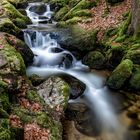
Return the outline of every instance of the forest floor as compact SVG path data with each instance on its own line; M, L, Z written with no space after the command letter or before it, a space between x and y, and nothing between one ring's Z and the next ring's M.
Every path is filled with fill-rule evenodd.
M107 5L105 1L107 0L100 0L100 1L97 7L92 8L91 11L93 15L93 17L86 23L78 23L85 28L89 29L90 28L102 29L106 29L111 27L115 27L119 25L123 20L123 14L127 13L130 9L131 7L131 0L124 0L124 2L122 2L113 6Z
M84 28L89 29L96 29L100 30L99 35L100 36L102 36L102 31L104 31L110 28L118 27L122 22L124 20L124 16L123 15L130 11L131 7L131 1L133 0L123 0L125 1L114 5L113 6L109 5L106 4L106 0L100 0L100 1L97 7L92 8L91 11L93 15L92 18L90 18L87 22L83 22L77 23Z

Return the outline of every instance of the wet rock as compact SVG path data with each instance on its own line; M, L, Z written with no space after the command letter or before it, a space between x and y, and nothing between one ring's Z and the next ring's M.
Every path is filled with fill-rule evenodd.
M70 97L71 99L75 99L82 95L84 93L86 86L85 84L84 84L80 81L72 77L63 76L62 78L69 84L70 88Z
M133 62L130 60L128 59L126 59L122 61L116 68L112 73L107 81L107 84L110 88L115 89L120 89L125 83L127 79L128 81L128 77L129 79L132 73L133 67Z
M29 18L28 17L21 14L12 4L7 1L3 1L2 4L1 4L4 10L4 11L3 15L8 17L8 19L9 17L11 21L15 20L17 18L21 19L24 23L24 24L28 24L31 23Z
M61 46L62 47L69 50L73 50L88 51L92 50L96 48L96 42L97 44L96 36L97 32L95 31L88 31L88 32L80 27L76 25L74 26L68 27L68 29L64 30L59 31L61 32L57 32L58 36L57 42L58 40L58 42Z
M43 78L38 76L38 75L33 74L33 76L32 74L29 78L33 85L34 86L38 86L47 80Z
M5 38L9 44L15 48L21 55L24 60L25 65L28 66L31 64L32 64L34 56L34 55L30 48L22 41L18 39L14 36L7 34L3 33L5 34L0 34L6 37Z
M11 20L7 18L1 18L0 21L0 31L2 32L6 32L10 34L17 35L17 37L20 33L21 32L19 28L15 26L13 22Z
M50 106L50 108L57 109L58 106L62 111L65 109L68 102L69 96L69 89L70 91L68 84L64 82L61 78L53 77L51 78L50 78L43 83L37 87L38 93L42 98L44 98L45 101L48 106Z
M82 64L88 65L90 68L101 69L104 67L105 62L105 58L103 54L101 52L97 51L93 51L89 53L84 57L82 62L84 63Z
M96 136L100 135L102 128L101 130L101 125L98 119L95 114L91 112L89 108L84 104L83 103L73 102L74 103L69 103L66 111L66 117L67 119L72 121L72 119L75 123L75 126L77 130L81 132L81 133L86 135L89 136ZM94 119L93 117L94 115Z

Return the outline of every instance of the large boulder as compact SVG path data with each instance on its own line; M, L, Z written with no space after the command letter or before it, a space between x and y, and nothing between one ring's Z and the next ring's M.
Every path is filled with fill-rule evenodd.
M127 59L126 59L122 61L116 68L112 73L108 79L107 81L107 85L111 88L114 89L118 89L122 88L122 87L128 79L128 77L129 79L132 73L133 67L133 62L131 60Z
M22 41L18 39L14 36L6 33L0 33L0 37L1 41L0 40L1 44L1 51L4 51L5 47L8 46L11 48L16 49L16 51L20 53L23 59L26 66L30 65L33 61L34 54L33 53L27 45ZM12 52L9 51L9 53L13 54L12 53ZM5 55L5 53L2 54Z
M52 77L50 78L43 83L37 87L38 94L45 100L46 104L57 111L58 108L63 112L67 105L70 93L70 89L67 83L65 82L60 78L54 77Z
M6 18L0 18L0 31L2 32L6 32L10 34L16 35L17 36L21 35L21 30L16 26L14 24L10 19Z
M58 40L58 43L64 48L69 50L73 50L88 51L92 50L96 48L97 38L96 39L97 31L93 30L95 31L88 31L84 29L83 30L80 26L76 25L73 25L75 26L71 26L61 34Z
M106 60L104 56L101 52L97 51L93 51L89 53L84 57L82 63L83 61L83 64L87 65L91 68L100 69L104 67L105 61Z
M27 16L21 14L12 4L7 1L3 1L0 5L1 12L0 17L3 18L5 17L10 18L8 19L15 23L16 26L20 28L26 28L26 25L32 22L30 20Z
M3 69L1 69L1 73L7 73L15 71L16 72L21 74L25 74L25 65L23 59L20 54L20 53L17 52L16 49L7 43L7 45L6 43L3 47L3 43L1 46L0 51L0 55L2 59L1 60L3 65L2 66ZM2 42L3 41L0 41L1 44Z

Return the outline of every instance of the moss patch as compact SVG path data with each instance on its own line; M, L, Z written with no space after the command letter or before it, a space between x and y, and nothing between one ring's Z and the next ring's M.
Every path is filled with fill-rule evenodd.
M107 82L107 84L110 88L115 89L119 89L124 85L126 80L131 76L133 68L133 62L131 60L127 59L126 59L122 61L116 68L112 73Z

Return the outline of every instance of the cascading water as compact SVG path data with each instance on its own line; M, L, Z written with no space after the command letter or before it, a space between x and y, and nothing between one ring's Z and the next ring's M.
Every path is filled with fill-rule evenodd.
M33 23L48 22L51 18L53 14L54 13L50 10L50 6L48 4L40 3L29 3L29 5L26 10L27 14L27 15L31 20Z
M111 130L112 135L109 137L104 137L104 140L124 140L123 136L125 132L125 127L122 126L120 122L117 118L115 114L114 109L108 102L108 95L107 93L109 92L106 86L104 86L104 78L100 77L100 76L93 73L84 72L83 70L87 70L89 68L88 67L82 64L81 61L77 61L75 57L74 57L72 53L64 49L58 44L56 40L51 37L50 33L45 33L36 29L32 30L26 30L24 31L24 35L25 41L31 49L35 55L33 65L27 69L27 75L36 74L43 77L47 77L53 75L65 74L70 75L78 79L86 85L86 89L83 95L85 100L85 101L90 108L95 111L95 112L102 124L104 130L108 132ZM38 3L31 3L27 8L27 15L29 16L33 23L37 23L51 19L52 12L48 4ZM44 8L44 9L40 12L35 9L39 6L45 7Z

